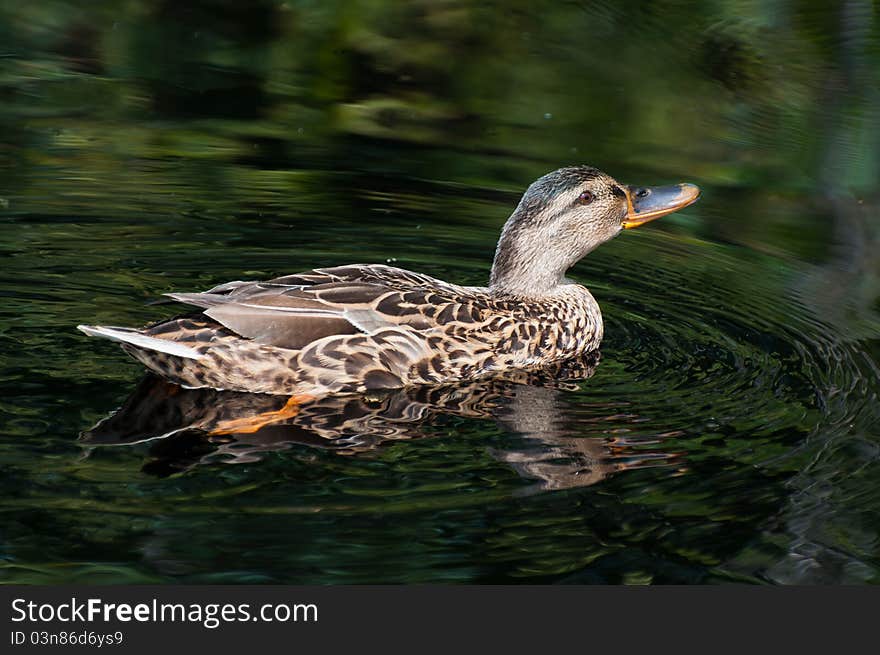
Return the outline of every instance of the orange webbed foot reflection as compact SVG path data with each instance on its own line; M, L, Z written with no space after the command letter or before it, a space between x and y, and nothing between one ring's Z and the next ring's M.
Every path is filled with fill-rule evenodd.
M349 456L371 454L390 443L436 436L436 424L449 416L473 419L490 419L517 437L511 446L488 449L491 455L534 483L522 493L584 487L623 471L658 466L678 466L679 454L644 449L663 440L663 436L630 440L615 435L612 426L638 421L626 411L627 403L587 403L592 415L583 417L584 403L578 404L576 413L566 396L593 374L599 357L595 355L540 370L508 372L496 378L455 385L420 387L368 394L315 397L301 394L289 397L208 390L185 390L153 377L146 377L118 411L81 435L81 443L86 446L119 445L152 442L153 462L147 466L153 473L167 474L219 461L234 463L257 461L269 453L303 445Z

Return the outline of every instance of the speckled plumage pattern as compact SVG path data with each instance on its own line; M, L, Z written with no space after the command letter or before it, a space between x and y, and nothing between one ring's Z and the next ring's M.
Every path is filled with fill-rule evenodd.
M700 191L692 185L638 189L636 193L595 168L577 165L546 174L530 186L503 228L495 254L488 287L464 287L394 267L363 264L318 269L262 282L229 282L202 293L168 293L174 300L200 308L200 312L157 323L142 330L80 325L85 333L121 342L125 350L161 376L186 387L291 395L354 392L473 381L511 369L527 370L578 357L598 349L603 336L602 312L587 289L564 278L567 270L597 246L615 237L626 227L636 226L696 201Z
M155 324L141 333L187 345L199 353L199 358L185 358L127 344L123 346L130 354L163 377L189 388L201 387L278 394L354 392L477 379L508 368L531 368L577 356L597 349L602 337L602 320L598 304L584 287L574 284L561 285L551 294L537 300L492 294L487 288L455 286L424 275L383 265L354 265L320 269L264 282L231 283L202 294L173 294L180 300L205 307L204 312ZM314 338L301 345L295 342L301 324Z

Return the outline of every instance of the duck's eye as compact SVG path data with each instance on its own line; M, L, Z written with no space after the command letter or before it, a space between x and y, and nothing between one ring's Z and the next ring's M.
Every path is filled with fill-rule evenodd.
M593 202L595 198L594 194L589 191L583 191L578 197L576 202L581 205L587 205Z

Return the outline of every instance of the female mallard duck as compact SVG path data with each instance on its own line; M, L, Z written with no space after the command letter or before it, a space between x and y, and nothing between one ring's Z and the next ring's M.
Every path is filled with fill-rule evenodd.
M586 288L564 278L566 271L594 248L617 235L622 229L635 227L694 203L700 190L690 183L654 188L624 186L597 169L581 166L559 169L540 178L530 186L504 227L497 247L488 288L458 286L428 276L385 265L352 265L318 269L265 281L230 282L201 293L170 293L170 298L203 309L198 312L154 324L143 329L79 326L84 333L122 342L124 350L159 375L183 386L290 395L299 398L337 392L354 392L477 379L506 369L539 367L597 350L604 332L599 306Z

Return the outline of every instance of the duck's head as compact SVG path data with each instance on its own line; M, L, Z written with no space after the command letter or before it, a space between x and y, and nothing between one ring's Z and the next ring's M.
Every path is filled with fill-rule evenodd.
M489 287L495 291L527 296L546 294L563 282L566 271L593 249L614 237L624 229L633 228L692 204L699 197L700 189L691 184L650 187L629 186L621 184L603 172L586 165L559 169L540 178L530 186L504 227L497 246Z

